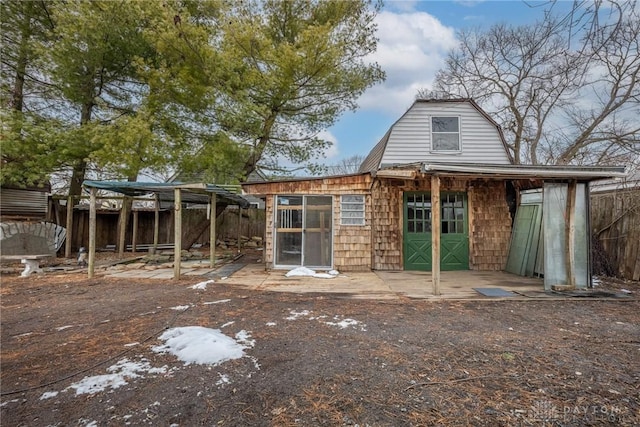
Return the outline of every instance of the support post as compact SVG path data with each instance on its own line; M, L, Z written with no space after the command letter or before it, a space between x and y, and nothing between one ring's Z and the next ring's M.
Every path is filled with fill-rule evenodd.
M153 254L157 253L157 249L159 240L159 214L160 202L158 194L156 192L155 197L154 222L153 246Z
M134 253L136 252L137 240L138 229L139 211L135 210L133 210L133 216L132 237L132 252Z
M242 208L239 204L238 207L238 219L237 240L237 252L240 253L241 251L241 230L242 212Z
M182 214L181 191L178 187L174 191L174 210L175 214L174 223L174 279L180 279L180 274L181 255L182 247L181 243L182 233Z
M96 241L96 216L97 218L96 209L96 188L92 187L90 190L90 198L89 221L89 242L88 265L88 278L94 278L95 263Z
M565 247L566 253L565 252L567 276L567 286L571 289L575 289L576 285L575 274L575 214L576 196L577 182L573 180L569 182L567 189L566 211L565 232L565 239L566 245Z
M431 206L432 210L431 223L432 245L432 275L433 295L440 295L440 244L441 222L440 179L438 175L433 175L431 179Z
M216 225L217 203L217 194L212 192L210 202L210 267L214 269L215 265L216 237Z
M65 252L65 258L71 258L72 247L73 231L73 196L69 195L67 199L66 229Z
M129 213L127 209L128 205L126 195L122 200L119 219L118 224L119 237L118 238L118 258L123 259L126 246L126 225L127 221L126 218Z

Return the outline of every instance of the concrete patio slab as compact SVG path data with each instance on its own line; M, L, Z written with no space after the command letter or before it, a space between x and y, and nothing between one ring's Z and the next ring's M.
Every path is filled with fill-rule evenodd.
M544 292L542 279L523 277L504 272L448 271L441 272L440 295L434 295L430 272L404 271L347 272L330 279L307 277L286 277L287 270L266 270L264 264L253 262L241 265L227 264L212 270L207 263L191 263L188 267L183 263L182 276L214 278L224 283L248 289L278 292L305 293L323 293L360 299L396 299L403 298L435 300L463 299L468 300L535 299L566 298L561 295L551 295ZM133 269L106 273L109 277L128 278L172 279L174 273L172 267L152 270ZM498 288L517 294L510 297L488 297L477 292L472 288Z

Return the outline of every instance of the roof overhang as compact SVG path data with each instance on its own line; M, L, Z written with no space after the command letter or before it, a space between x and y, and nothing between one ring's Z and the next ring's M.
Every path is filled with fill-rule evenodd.
M182 194L181 198L183 202L200 204L206 204L210 202L210 196L215 193L223 203L234 205L238 205L245 208L250 206L249 202L239 195L231 192L221 187L215 185L203 183L163 183L141 182L111 181L95 181L87 180L83 182L83 187L106 190L130 196L141 196L151 194L157 194L160 201L174 201L176 189L180 189Z
M626 175L625 167L581 166L562 166L552 165L548 166L516 165L466 164L422 163L421 171L428 174L483 177L491 178L512 179L568 180L589 181L627 176Z

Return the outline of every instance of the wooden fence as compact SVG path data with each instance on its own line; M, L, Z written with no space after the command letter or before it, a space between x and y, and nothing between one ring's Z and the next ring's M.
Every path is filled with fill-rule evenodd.
M640 280L640 189L639 188L591 194L591 213L594 249L594 269L596 273L609 274L631 280Z
M237 239L239 235L249 237L258 236L264 238L265 226L265 215L264 210L254 208L242 209L240 223L238 227L238 207L230 206L219 215L216 221L216 235L219 240ZM116 245L118 238L118 232L117 228L119 213L118 209L110 210L101 209L97 211L96 232L96 247L100 249L111 248ZM185 235L191 230L203 230L195 239L196 244L209 245L209 229L202 227L203 222L208 222L206 209L184 209L182 213L182 228ZM72 252L76 254L80 247L88 247L89 237L89 210L74 208L71 237ZM138 210L138 229L136 239L136 245L151 245L153 241L155 211L151 210ZM164 209L159 211L159 244L174 244L174 222L173 209ZM56 222L65 227L66 222L66 208L58 206L58 213L54 216ZM130 217L125 240L127 245L132 245L133 221Z

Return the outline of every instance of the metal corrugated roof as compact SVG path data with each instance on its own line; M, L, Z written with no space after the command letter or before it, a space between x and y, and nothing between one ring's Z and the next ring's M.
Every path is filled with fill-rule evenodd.
M588 181L626 176L625 168L612 166L568 166L550 165L546 166L532 165L503 165L481 164L469 165L434 163L424 163L421 170L426 173L439 173L463 175L496 176L515 179L522 178L565 179L574 179L582 181Z
M201 183L164 183L142 182L112 181L94 181L88 180L83 182L83 186L111 191L131 196L140 196L150 194L157 194L161 201L174 201L174 190L178 189L182 190L182 201L188 203L195 203L206 204L210 202L210 194L215 193L221 202L234 205L238 205L244 208L249 207L249 202L242 197L216 185Z

